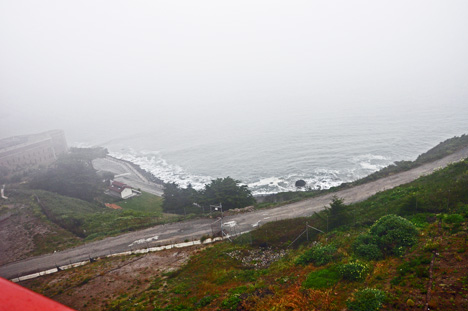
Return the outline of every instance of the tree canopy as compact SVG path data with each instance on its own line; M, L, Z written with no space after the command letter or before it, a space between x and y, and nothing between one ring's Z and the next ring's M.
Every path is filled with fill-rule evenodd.
M93 167L91 161L92 157L86 156L72 152L71 154L67 154L60 156L58 160L46 170L38 172L32 179L30 183L30 187L36 189L40 189L88 201L92 201L102 191L103 185L101 178L96 174L96 170Z
M166 184L163 196L164 200L163 205L163 210L167 212L178 213L185 213L192 212L196 210L200 211L204 207L212 205L222 204L223 210L227 210L237 208L243 208L256 202L246 185L240 185L240 181L232 179L231 177L213 179L210 184L205 185L205 188L199 191L193 189L191 185L187 188L180 188L176 183ZM199 207L195 207L195 203Z
M170 183L165 185L163 197L163 211L170 213L185 214L189 209L189 213L193 209L193 205L197 200L198 192L190 185L186 188L181 188L175 183Z

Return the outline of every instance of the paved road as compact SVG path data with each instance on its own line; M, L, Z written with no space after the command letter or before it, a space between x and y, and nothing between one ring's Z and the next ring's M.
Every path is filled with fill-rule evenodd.
M139 188L144 191L159 196L163 196L163 186L152 182L148 180L133 167L133 166L126 162L108 156L105 158L101 158L93 160L93 166L96 170L101 171L108 171L116 174L114 179L137 189Z
M197 219L188 221L158 226L109 238L52 254L48 254L5 265L0 267L0 277L11 278L21 276L67 264L86 260L90 257L97 257L127 251L138 248L143 248L169 244L186 240L199 239L202 235L211 234L213 219ZM363 200L376 193L414 180L419 177L430 173L436 169L445 166L449 163L468 157L468 147L458 152L445 158L419 167L409 171L397 174L366 184L343 190L332 194L328 194L275 208L250 212L227 217L224 218L224 223L235 222L237 232L250 231L258 225L279 219L292 218L303 216L308 216L320 210L330 202L332 196L336 195L344 199L346 204Z

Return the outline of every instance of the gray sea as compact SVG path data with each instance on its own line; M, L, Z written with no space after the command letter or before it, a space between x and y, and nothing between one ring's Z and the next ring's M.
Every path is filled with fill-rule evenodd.
M321 109L317 111L311 108L292 111L286 109L283 113L259 115L243 118L218 120L214 122L195 122L154 124L142 131L116 131L111 139L96 141L82 141L74 145L90 143L107 147L112 156L134 162L166 182L174 182L184 187L190 184L198 190L215 178L230 176L247 185L256 195L295 190L295 181L304 179L310 189L324 189L361 178L398 160L413 160L419 155L446 139L468 133L468 103L449 104L384 106L361 108Z

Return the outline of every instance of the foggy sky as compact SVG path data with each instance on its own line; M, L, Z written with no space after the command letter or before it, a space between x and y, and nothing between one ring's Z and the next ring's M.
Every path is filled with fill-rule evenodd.
M271 121L280 121L283 114L331 114L392 105L398 109L410 106L420 109L433 105L468 105L468 4L467 0L415 1L214 1L134 1L96 0L90 1L2 0L0 6L0 138L62 127L74 140L89 139L92 132L105 126L109 135L117 128L130 134L157 126L183 126L193 129L201 124L228 127Z

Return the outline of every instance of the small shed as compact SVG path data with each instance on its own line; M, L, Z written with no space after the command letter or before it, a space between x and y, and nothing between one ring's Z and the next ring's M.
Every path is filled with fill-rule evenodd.
M108 189L109 189L111 195L117 196L123 199L129 198L129 197L133 196L133 192L131 187L123 183L116 181L112 181L111 184Z

